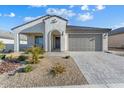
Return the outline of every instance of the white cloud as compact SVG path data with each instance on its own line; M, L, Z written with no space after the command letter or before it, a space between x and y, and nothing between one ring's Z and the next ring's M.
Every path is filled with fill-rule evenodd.
M33 20L41 16L34 17L28 16L29 17L25 17L24 20L25 22Z
M93 9L91 10L94 12L97 10Z
M16 15L12 12L9 14L4 14L4 16L9 17L15 17Z
M93 15L92 15L88 12L84 14L79 14L78 16L78 20L82 21L86 21L91 20L93 19Z
M105 6L101 5L97 5L96 8L97 10L101 10L105 9Z
M84 6L81 6L81 10L83 10L88 11L89 9L90 8L86 5L82 5Z
M115 29L120 27L124 27L124 22L121 23L113 26L112 25L112 29Z
M74 6L75 5L70 5L69 8L73 8Z
M48 5L30 5L30 7L34 7L38 8L42 7L46 7Z
M2 16L1 12L0 15L1 16Z
M56 15L68 18L68 17L72 17L76 15L72 10L63 9L53 8L48 8L46 11L46 13L52 15Z

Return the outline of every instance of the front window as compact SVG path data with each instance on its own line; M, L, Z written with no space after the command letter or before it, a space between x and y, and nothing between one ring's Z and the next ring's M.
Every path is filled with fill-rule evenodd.
M35 45L43 48L43 36L35 36Z

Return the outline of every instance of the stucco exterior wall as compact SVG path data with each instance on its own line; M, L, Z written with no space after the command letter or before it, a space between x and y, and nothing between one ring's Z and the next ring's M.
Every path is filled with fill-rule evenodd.
M51 51L52 41L51 33L54 31L58 31L60 34L60 50L63 51L68 51L69 49L68 50L69 46L68 48L69 44L68 41L69 37L68 39L68 34L72 33L76 34L79 33L83 33L85 32L86 34L86 31L82 31L82 29L79 31L75 29L67 31L67 21L59 17L53 16L52 17L40 19L38 20L36 20L28 24L22 26L15 29L14 28L15 34L14 32L15 40L15 45L14 47L15 51L19 51L19 46L20 48L19 43L20 39L19 36L20 32L22 34L26 34L27 36L27 47L33 47L31 46L35 45L35 36L41 36L43 35L44 46L43 46L46 52L47 51ZM87 35L88 33L93 34L91 33L96 34L102 34L102 45L103 51L107 51L108 49L108 33L105 31L92 31L92 30L91 28L88 32L87 30Z
M59 31L60 32L61 44L60 43L61 47L61 51L65 51L65 45L66 47L65 42L66 38L65 40L65 35L66 29L67 21L61 19L56 17L52 17L46 20L45 21L45 39L44 37L45 41L45 51L51 51L51 43L47 41L51 41L51 32L54 31ZM54 20L58 21L56 23L52 23L53 19Z
M39 23L35 25L34 23L34 26L30 27L27 28L21 31L20 33L43 33L45 31L45 27L43 22L41 23Z
M42 23L45 18L48 18L46 17L48 16L44 17L40 19L29 23L25 25L19 27L13 30L15 33L18 33L25 29L32 27L35 25Z
M108 33L103 33L102 37L103 45L102 44L103 48L103 51L108 51Z
M108 46L111 48L113 47L114 48L124 48L124 33L122 34L118 34L109 36L108 40L109 44Z
M35 36L43 36L43 34L41 33L37 34L39 33L35 33L33 34L27 34L27 47L31 47L35 45Z

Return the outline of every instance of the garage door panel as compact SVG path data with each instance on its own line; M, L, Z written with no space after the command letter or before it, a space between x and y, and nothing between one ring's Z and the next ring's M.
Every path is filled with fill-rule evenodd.
M95 34L69 34L69 50L72 51L101 51L102 49L102 35L98 34L97 35Z

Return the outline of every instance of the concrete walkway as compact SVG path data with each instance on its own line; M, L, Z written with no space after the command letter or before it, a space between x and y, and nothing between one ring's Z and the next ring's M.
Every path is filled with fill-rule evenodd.
M112 54L105 53L101 52L70 52L70 54L74 59L78 66L89 83L89 84L94 85L99 84L103 84L103 86L105 85L107 87L117 87L118 83L119 85L124 87L124 57L119 56Z

